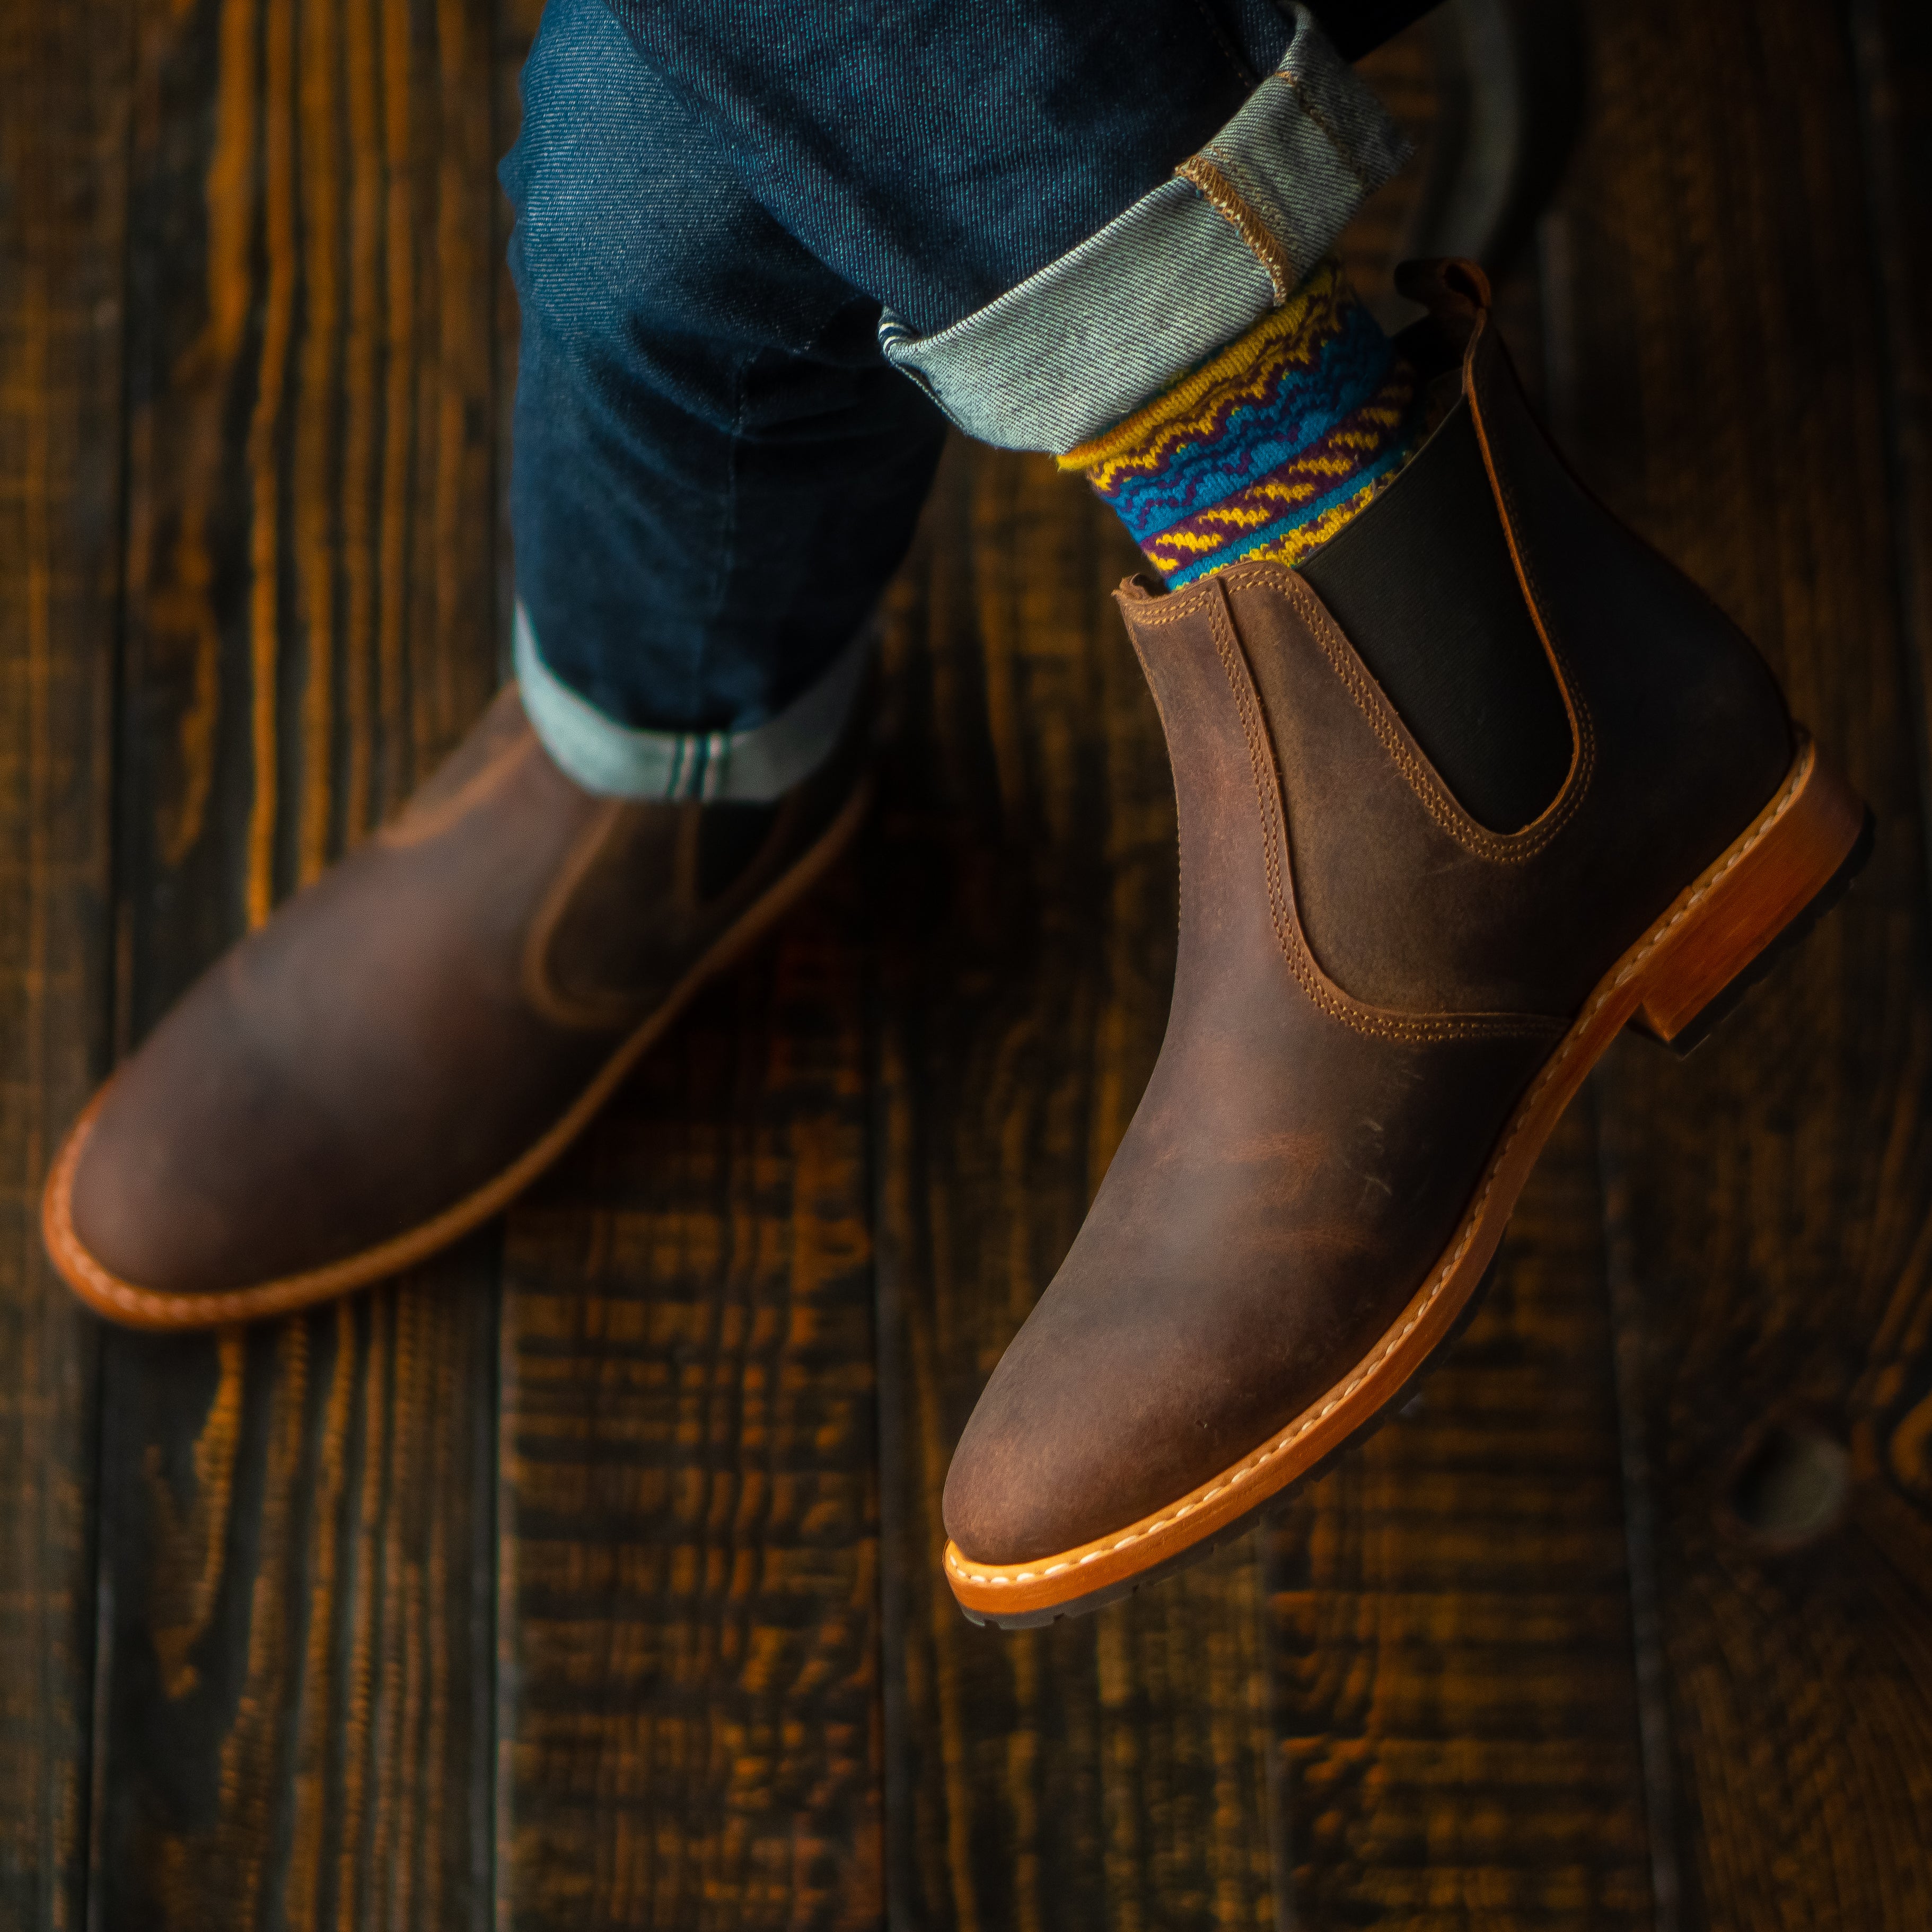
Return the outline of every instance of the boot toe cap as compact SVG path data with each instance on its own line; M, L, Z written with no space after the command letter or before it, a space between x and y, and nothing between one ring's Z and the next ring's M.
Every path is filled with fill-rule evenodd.
M1003 1567L1062 1556L1129 1528L1214 1475L1252 1425L1229 1408L1230 1392L1190 1372L1194 1366L1179 1350L1164 1351L1166 1367L1151 1366L1132 1348L1090 1336L1084 1346L1065 1346L1049 1334L1022 1332L991 1379L963 1434L947 1475L942 1509L946 1533L961 1555L976 1564Z
M302 1208L319 1169L316 1126L267 1066L217 1028L180 1024L172 1017L102 1090L74 1131L50 1179L46 1214L50 1250L82 1295L123 1318L141 1319L145 1302L231 1294L331 1259L329 1232Z

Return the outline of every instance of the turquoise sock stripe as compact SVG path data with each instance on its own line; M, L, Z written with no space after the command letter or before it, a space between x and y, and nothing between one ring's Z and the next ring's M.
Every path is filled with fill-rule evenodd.
M1271 392L1234 406L1220 423L1196 440L1176 445L1154 470L1126 477L1105 496L1138 542L1144 542L1180 520L1238 494L1313 446L1375 397L1388 377L1394 358L1394 346L1365 310L1350 309L1343 328L1323 344L1310 362L1279 370Z
M1181 570L1163 572L1170 587L1179 588L1303 526L1360 492L1366 485L1405 462L1411 452L1406 440L1396 442L1331 490L1252 531L1232 532L1224 545Z

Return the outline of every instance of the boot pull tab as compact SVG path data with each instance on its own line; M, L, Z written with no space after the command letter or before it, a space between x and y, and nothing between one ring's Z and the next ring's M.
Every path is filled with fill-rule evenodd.
M1398 293L1428 309L1427 316L1400 334L1396 345L1426 379L1459 367L1490 310L1493 297L1488 278L1478 263L1458 257L1404 261L1395 270L1394 280Z
M1397 266L1394 276L1396 289L1403 296L1422 304L1445 327L1460 326L1472 334L1478 322L1492 305L1492 290L1486 274L1474 261L1452 257L1407 260Z

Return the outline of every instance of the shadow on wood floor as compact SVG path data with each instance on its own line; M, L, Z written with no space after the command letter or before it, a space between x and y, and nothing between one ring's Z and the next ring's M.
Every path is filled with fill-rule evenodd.
M1558 1134L1516 1217L1487 1309L1412 1409L1256 1536L1097 1618L1014 1636L968 1626L934 1565L945 1462L980 1382L1069 1244L1157 1049L1173 960L1173 803L1156 722L1107 595L1136 560L1112 520L1042 460L954 448L887 614L893 728L866 847L766 953L710 992L567 1161L501 1224L388 1288L297 1322L187 1341L106 1333L68 1301L39 1254L34 1208L47 1155L91 1086L221 946L389 810L479 710L496 680L507 599L500 499L514 330L494 180L536 0L67 0L0 21L0 1924L37 1928L1816 1928L1910 1932L1932 1922L1932 1138L1924 760L1932 614L1932 23L1903 0L1588 0L1589 112L1564 190L1503 297L1505 329L1586 476L1751 631L1879 814L1877 856L1846 908L1693 1060L1621 1046Z

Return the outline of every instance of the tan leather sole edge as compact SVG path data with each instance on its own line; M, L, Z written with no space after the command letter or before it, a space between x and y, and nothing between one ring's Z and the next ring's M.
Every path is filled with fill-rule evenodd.
M42 1232L49 1255L70 1288L95 1312L124 1326L169 1330L203 1328L290 1312L370 1286L447 1246L501 1210L564 1152L638 1061L666 1032L704 984L736 962L814 885L850 843L870 805L873 782L867 776L814 846L700 958L647 1020L626 1040L568 1112L519 1160L491 1181L430 1220L372 1248L320 1268L244 1288L191 1296L147 1289L112 1275L85 1249L72 1226L71 1195L74 1177L93 1120L112 1083L103 1086L71 1130L50 1170L43 1196Z
M1784 783L1754 820L1611 968L1510 1117L1460 1227L1407 1306L1359 1363L1292 1423L1246 1456L1168 1504L1109 1534L1065 1551L1012 1566L976 1563L947 1542L943 1567L956 1599L974 1618L1017 1627L1098 1607L1241 1526L1259 1506L1316 1469L1376 1418L1447 1338L1485 1274L1524 1183L1564 1108L1620 1029L1641 1012L1648 1029L1668 1040L1752 964L1832 880L1861 837L1864 803L1800 732L1797 754Z

